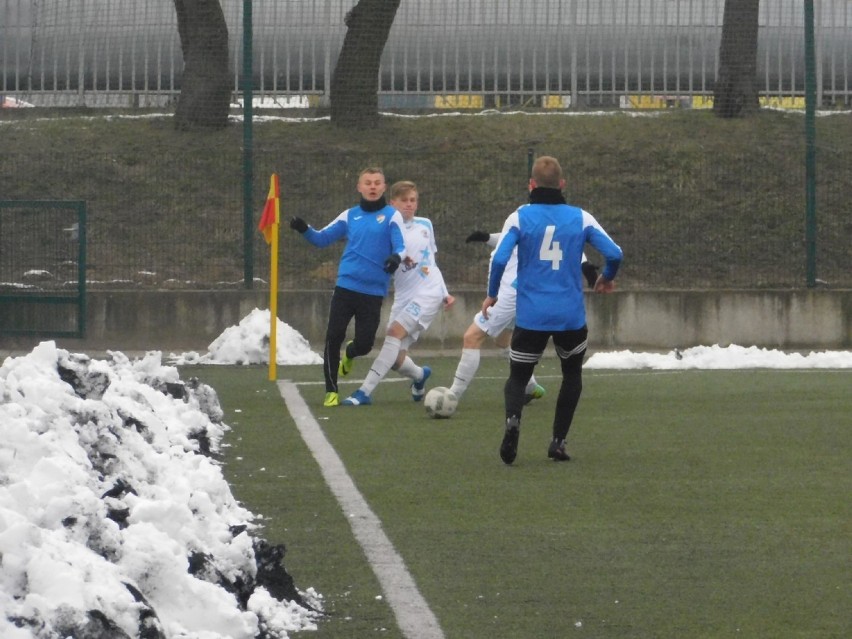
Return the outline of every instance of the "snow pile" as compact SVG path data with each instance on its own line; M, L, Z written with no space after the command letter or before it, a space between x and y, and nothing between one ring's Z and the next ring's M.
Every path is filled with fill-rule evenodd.
M675 370L698 369L709 370L762 368L793 369L815 368L830 369L852 368L852 351L838 351L811 352L806 355L756 347L746 347L735 345L725 347L715 345L711 346L698 346L682 350L676 349L667 353L647 353L627 351L603 352L593 354L583 366L588 369L644 369Z
M0 369L0 635L5 639L30 637L121 638L125 637L205 639L284 638L291 631L315 629L320 597L311 591L299 594L280 562L285 551L254 536L253 514L236 503L219 465L208 454L217 452L226 429L215 391L197 380L181 381L176 368L163 366L158 352L133 362L118 352L101 361L57 349L54 342L43 342L25 357L7 358Z
M201 355L193 351L179 355L170 354L169 361L177 365L208 364L236 364L243 365L268 363L270 340L270 311L255 309L240 321L239 325L227 328L209 345L207 354ZM322 357L310 349L309 342L297 331L276 317L276 340L277 364L288 365L299 365L322 364Z

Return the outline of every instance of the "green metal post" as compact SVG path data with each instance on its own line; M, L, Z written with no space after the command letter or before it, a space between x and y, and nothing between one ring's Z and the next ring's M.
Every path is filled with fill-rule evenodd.
M85 338L87 326L87 210L85 201L80 201L76 203L78 226L77 232L78 252L78 322L77 329L78 337Z
M253 289L253 271L254 257L253 245L254 235L253 212L253 73L252 41L253 37L252 26L252 0L243 0L243 96L244 110L243 133L244 144L243 153L244 262L244 288Z
M816 135L815 123L816 97L816 70L814 20L814 5L813 0L805 0L804 6L805 78L805 97L806 101L805 118L806 153L805 159L806 171L806 183L805 187L806 203L806 283L807 287L812 288L816 286L816 159L815 141Z

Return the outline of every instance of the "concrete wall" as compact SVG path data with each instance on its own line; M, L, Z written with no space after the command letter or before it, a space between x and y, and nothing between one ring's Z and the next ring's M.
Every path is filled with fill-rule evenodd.
M606 296L587 294L590 349L666 350L700 345L728 344L797 350L852 349L852 290L830 290L762 291L662 291L618 292ZM255 308L268 309L268 291L93 291L88 293L87 336L84 340L62 338L55 340L64 349L84 352L105 350L183 352L193 350L204 353L210 343L227 328L236 325ZM330 291L285 291L279 295L279 317L307 338L319 352L324 339ZM455 291L458 300L454 308L437 319L422 342L422 348L452 350L460 348L461 336L482 303L483 291ZM0 337L0 351L29 351L35 344L51 337ZM382 323L377 346L385 329ZM388 312L391 304L386 301L384 313Z

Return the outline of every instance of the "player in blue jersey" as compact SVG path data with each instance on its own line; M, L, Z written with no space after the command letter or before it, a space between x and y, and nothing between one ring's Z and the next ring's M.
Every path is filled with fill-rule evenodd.
M557 461L570 460L564 445L582 390L582 366L587 344L587 332L581 260L586 243L590 244L604 257L605 265L593 287L596 294L614 291L614 280L622 260L622 252L591 214L578 207L567 204L562 194L565 184L560 163L551 156L542 156L535 161L529 183L530 192L529 203L518 208L505 221L500 242L493 256L487 295L481 309L485 317L496 302L501 278L513 251L517 246L517 283L516 319L511 344L509 377L504 388L505 430L499 453L504 463L511 464L516 458L526 386L551 337L561 364L562 382L557 400L548 457Z
M430 367L417 365L408 354L411 347L429 327L442 310L448 310L456 299L449 293L436 260L437 248L433 226L429 219L416 215L419 202L417 186L412 181L399 181L392 185L390 191L391 203L402 215L404 222L403 231L407 254L402 264L394 275L394 301L390 312L386 336L380 352L374 361L360 388L340 403L345 406L361 406L372 404L372 393L390 370L395 370L400 374L411 379L411 396L414 401L421 401L425 394L425 385L432 372Z
M337 279L331 302L323 355L323 366L326 391L324 406L339 406L338 375L349 375L354 358L369 353L373 346L380 321L382 302L388 291L391 276L397 269L405 253L405 247L402 233L403 219L400 213L385 201L386 180L382 168L370 167L360 171L356 189L362 197L359 204L342 212L321 230L315 230L300 217L292 217L290 227L301 234L309 243L321 248L345 239L346 245L339 264ZM340 352L348 326L354 316L355 322L355 338L347 344L342 357Z
M502 355L509 359L511 334L515 319L515 313L517 278L517 250L515 250L504 270L495 305L489 309L487 316L480 311L475 315L471 324L463 335L463 349L450 389L459 401L472 381L479 367L481 358L481 350L489 336L493 338ZM501 236L500 232L491 234L483 231L475 231L466 238L466 243L475 242L484 242L495 250ZM544 397L545 388L537 383L534 375L532 375L525 390L525 403ZM581 269L590 289L593 288L597 278L597 267L587 261L584 254Z

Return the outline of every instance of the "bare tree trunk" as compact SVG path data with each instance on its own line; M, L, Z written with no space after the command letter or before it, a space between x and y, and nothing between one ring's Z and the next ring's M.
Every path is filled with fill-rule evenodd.
M401 0L360 0L346 16L345 23L348 27L332 79L330 93L332 123L342 126L355 126L375 122L378 117L378 99L380 59Z
M224 128L227 124L230 95L228 57L228 30L219 0L174 0L177 13L178 28L184 60L184 68L175 116L175 125L177 129L200 128Z
M720 62L719 75L714 88L714 100L713 111L718 117L729 118L741 116L757 111L759 105L756 81L758 34L759 0L725 0L722 33L720 48Z

